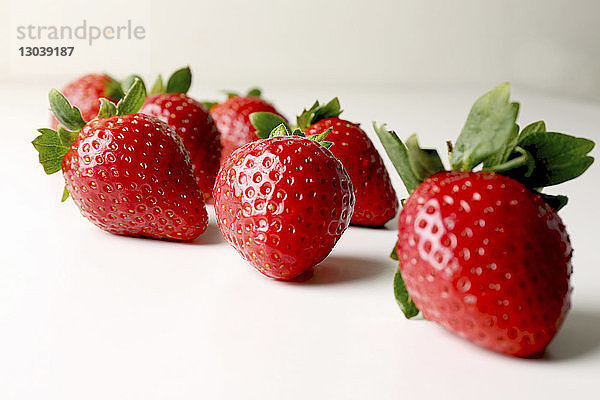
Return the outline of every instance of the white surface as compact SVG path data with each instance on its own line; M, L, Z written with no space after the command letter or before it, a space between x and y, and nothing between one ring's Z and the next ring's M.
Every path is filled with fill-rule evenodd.
M47 0L0 0L0 24L4 29L0 35L0 81L43 79L49 76L70 77L73 71L104 70L117 74L142 73L150 71L168 74L181 65L190 64L200 81L227 88L269 83L305 85L334 83L342 85L366 84L427 86L491 85L503 79L558 93L600 100L600 52L598 48L600 3L596 0L426 0L304 0L300 1L262 0L105 0L101 1L61 0L60 7ZM73 57L19 57L17 49L21 46L42 45L40 41L16 39L18 26L37 25L80 25L84 19L97 26L123 25L128 19L147 28L147 40L98 40L90 47L85 40L54 40L54 44L77 46Z
M45 86L8 86L0 94L3 125L0 164L2 223L0 261L0 399L27 399L239 399L477 399L593 397L600 372L600 278L597 223L600 169L597 163L581 178L560 188L570 194L571 202L561 214L570 232L574 247L574 306L544 360L524 360L503 356L478 348L425 321L406 321L395 303L391 287L395 266L387 257L395 238L394 222L382 230L350 228L329 257L304 282L288 283L266 279L247 264L223 241L212 217L208 232L191 244L119 237L102 232L81 217L72 202L60 204L61 176L46 177L37 163L37 155L29 143L35 135L34 128L46 124ZM371 135L370 120L386 121L403 136L418 130L423 144L443 147L443 139L456 137L476 95L490 88L481 87L474 93L394 92L322 89L289 91L271 87L265 91L289 116L319 95L324 100L339 93L346 118L361 122ZM521 103L521 122L544 118L550 128L599 140L600 105L554 100L515 89L512 97ZM195 91L197 97L204 98L217 93Z

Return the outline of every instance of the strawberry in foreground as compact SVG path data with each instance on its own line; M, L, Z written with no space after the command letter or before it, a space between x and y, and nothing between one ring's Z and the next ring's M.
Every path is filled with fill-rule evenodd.
M141 81L137 80L116 106L107 99L102 98L98 117L86 123L77 108L71 106L65 97L55 90L50 91L49 98L52 111L62 126L56 131L49 129L39 129L40 135L32 142L39 154L39 160L48 175L62 170L66 184L63 201L70 195L84 216L103 230L120 235L141 236L180 240L191 240L204 232L207 226L207 216L202 195L194 177L189 157L180 139L168 125L151 116L135 113L144 104L144 91Z
M88 121L96 117L100 108L99 98L106 98L114 102L118 101L122 98L123 94L120 83L105 74L87 74L76 79L70 82L63 88L62 93L70 103L79 109L84 120ZM58 127L58 122L52 114L50 117L50 126L54 129Z
M168 81L166 87L163 86L162 77L158 77L151 91L151 95L147 97L139 113L151 115L166 123L173 128L182 140L185 147L189 153L192 163L195 176L206 200L209 200L220 164L221 146L219 132L211 116L203 104L186 95L191 83L191 70L187 67L175 72Z
M259 112L270 112L282 116L272 105L261 98L261 91L257 89L252 89L244 96L240 96L234 93L229 93L227 100L221 103L206 103L221 135L221 144L222 148L221 157L221 165L225 160L233 151L242 146L258 139L256 135L256 130L249 120L250 113Z
M307 137L297 130L292 133L282 124L273 130L269 138L252 142L234 151L224 163L218 175L213 194L217 223L228 242L252 265L266 276L279 279L292 279L323 260L330 252L349 224L355 202L351 181L342 164L327 148L332 143L323 141L329 132Z
M351 221L353 225L376 227L382 226L396 215L398 208L398 202L397 197L382 159L367 135L357 124L338 118L342 111L338 99L334 98L328 103L322 106L316 101L311 108L302 112L297 118L297 127L308 135L313 135L331 129L327 139L337 144L331 148L332 153L342 162L352 181L356 200L356 204ZM273 127L286 122L278 116L262 112L251 115L251 120L257 131L258 137L265 137Z
M403 144L394 133L375 125L376 131L410 194L400 214L398 240L395 250L399 265L394 284L396 297L406 317L413 317L421 310L424 317L477 344L499 352L522 357L532 357L541 355L560 327L570 306L571 246L567 232L557 211L568 202L566 197L543 194L542 189L580 176L594 161L588 154L595 144L588 140L546 130L543 121L533 123L520 130L516 123L518 104L509 102L510 86L502 84L476 101L454 147L449 145L452 170L446 172L436 151L421 149L414 135ZM483 170L473 173L474 168L481 165Z

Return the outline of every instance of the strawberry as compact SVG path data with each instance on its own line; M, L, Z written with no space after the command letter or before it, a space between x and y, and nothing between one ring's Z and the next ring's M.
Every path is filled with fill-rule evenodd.
M307 138L298 130L291 133L283 124L273 130L269 138L252 142L236 150L224 162L219 172L213 193L217 223L227 241L253 266L266 276L278 279L292 279L323 260L330 252L349 224L355 202L351 181L342 164L327 148L332 143L323 141L328 131Z
M397 197L382 159L367 135L358 124L338 118L342 111L338 99L334 98L328 103L322 106L316 101L311 108L302 112L297 118L297 127L308 135L312 135L330 129L328 139L337 144L331 148L332 153L342 162L352 180L355 193L356 204L351 221L353 225L376 227L382 226L396 215L398 208L398 202ZM250 119L257 131L257 136L264 137L273 127L285 122L281 117L264 112L252 114Z
M39 129L40 134L33 142L46 173L51 174L62 170L66 184L63 200L70 194L83 215L101 229L115 234L181 240L194 239L207 228L207 215L201 193L193 174L190 159L179 137L168 125L154 117L143 114L135 113L143 104L145 91L141 81L137 80L116 106L106 99L102 99L98 117L87 123L83 119L78 109L71 106L65 97L54 89L49 94L51 109L62 126L56 131L49 129Z
M221 164L236 149L259 138L255 134L256 130L249 120L250 113L259 112L268 112L276 114L284 118L272 105L264 100L260 97L261 93L257 88L249 91L246 96L240 96L234 93L229 93L228 99L221 103L207 103L210 107L210 112L221 134L221 144L222 148L221 157Z
M405 144L383 126L374 128L410 193L398 220L398 241L394 253L400 264L394 283L396 297L406 316L411 318L421 310L424 317L480 346L513 356L532 357L541 355L563 322L570 306L571 245L564 225L557 212L567 201L566 196L553 196L541 193L541 189L580 176L594 161L587 154L595 144L588 140L546 130L542 120L520 130L516 123L518 104L509 102L510 86L504 83L477 100L454 147L450 146L452 171L445 171L437 151L421 149L414 135ZM481 165L482 171L472 172L473 168Z
M63 95L68 99L70 103L79 108L84 120L90 120L96 117L100 108L99 98L107 98L115 102L119 101L123 95L120 84L106 74L87 74L68 83L62 90ZM58 122L52 114L50 117L50 126L54 129L58 127Z
M298 117L298 126L309 135L331 128L328 139L336 144L331 151L343 164L352 180L356 199L356 205L351 221L353 225L378 227L382 226L396 215L398 208L398 202L397 197L382 159L367 135L357 124L338 118L341 111L338 99L334 99L324 106L319 107L318 101L311 108ZM304 128L309 122L310 126Z
M164 88L161 77L157 78L150 96L146 98L140 113L151 115L166 123L174 129L181 139L190 156L196 178L206 200L210 199L214 181L220 165L220 157L221 149L219 132L212 118L203 104L186 95L191 83L191 70L187 67L175 72L168 81L166 88Z

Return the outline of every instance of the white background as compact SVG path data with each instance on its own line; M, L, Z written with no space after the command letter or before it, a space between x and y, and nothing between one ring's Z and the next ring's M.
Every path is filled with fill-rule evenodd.
M45 177L30 142L47 120L46 93L51 86L59 87L73 74L59 67L40 68L36 73L11 69L7 56L0 57L2 134L0 166L2 224L0 239L0 400L143 399L419 399L594 398L600 371L600 258L597 249L600 168L597 163L582 177L553 191L568 194L572 202L561 212L575 248L573 309L543 360L525 360L502 356L478 348L425 321L406 321L393 300L392 283L395 265L387 256L396 236L394 220L384 230L349 228L328 259L300 282L288 283L267 279L248 266L222 239L212 217L208 232L190 244L117 237L100 231L80 216L71 201L60 205L61 176ZM195 73L192 95L197 98L217 98L221 88L241 90L257 84L290 117L317 97L324 101L339 94L347 118L361 123L371 136L370 121L387 122L404 137L417 130L423 145L443 150L444 140L456 137L475 97L503 80L513 81L513 98L521 103L521 124L544 118L549 128L600 141L600 114L597 3L556 1L355 2L324 3L310 0L302 2L195 2L185 9L180 1L138 3L123 7L140 7L140 18L149 18L148 53L127 49L127 43L116 43L109 53L75 61L81 72L104 70L122 77L136 61L147 78L190 63ZM7 36L0 36L0 49L13 50L10 37L13 11L0 12L0 22ZM38 18L58 7L78 21L71 7L42 2L29 8ZM113 20L108 12L93 14L94 7L110 8L110 2L86 3L88 11L106 24ZM400 197L406 195L396 175L391 174ZM14 2L13 7L28 7L27 1Z
M62 84L75 67L107 71L117 75L129 74L132 70L151 73L167 73L184 64L190 64L196 73L198 83L210 87L234 88L275 83L288 86L326 85L330 84L396 87L464 87L491 86L502 81L510 81L534 89L560 94L600 100L600 2L593 0L430 0L420 1L398 0L314 0L292 1L273 0L169 1L92 1L0 0L0 80L38 80L49 77L54 85ZM90 56L86 44L78 45L77 53L87 56L59 62L33 61L40 67L35 71L25 68L11 68L9 61L17 53L16 26L32 23L53 25L65 23L78 24L85 18L99 25L120 23L127 18L147 24L148 38L145 42L115 41L95 44L96 56Z

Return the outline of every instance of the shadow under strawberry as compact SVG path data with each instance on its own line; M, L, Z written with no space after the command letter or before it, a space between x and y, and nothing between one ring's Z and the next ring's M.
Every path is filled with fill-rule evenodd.
M388 274L390 277L396 269L392 266L383 264L368 258L353 256L342 256L332 255L327 258L316 268L312 268L299 276L293 279L286 281L293 284L310 285L327 285L374 279L383 274Z
M600 351L600 310L582 309L574 308L568 315L564 325L548 348L544 360L556 362L565 361L575 358L586 357L590 356L595 352Z

